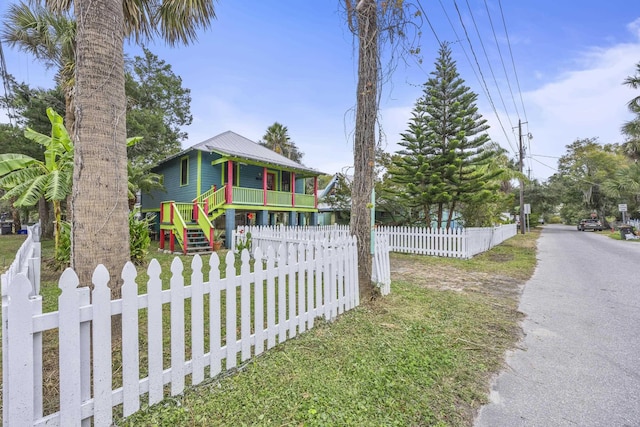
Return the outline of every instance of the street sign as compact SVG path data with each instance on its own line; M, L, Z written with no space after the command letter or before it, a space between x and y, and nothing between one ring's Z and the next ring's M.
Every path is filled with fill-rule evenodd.
M524 214L531 214L531 205L529 204L524 204Z
M619 204L618 206L618 210L621 212L627 212L627 204Z

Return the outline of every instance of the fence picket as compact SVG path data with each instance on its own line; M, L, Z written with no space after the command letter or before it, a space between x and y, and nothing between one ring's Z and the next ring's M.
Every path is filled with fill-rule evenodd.
M262 261L263 257L261 248L257 247L254 253L254 259L256 260L254 264L254 334L255 338L254 351L254 355L260 355L264 350L264 271Z
M314 291L315 293L314 280L314 276L315 266L313 252L313 246L310 240L305 246L306 281L307 291L306 293L307 297L306 310L307 324L307 328L311 330L314 326L315 310Z
M202 259L198 253L193 258L191 265L192 270L191 279L191 341L192 363L192 385L196 385L200 383L204 380L204 368L205 364L204 355L204 291L202 265L203 267Z
M81 379L78 375L74 375L74 370L81 366L80 317L79 307L80 303L80 294L77 290L79 282L77 274L68 267L63 273L59 281L59 287L62 292L58 299L58 304L60 316L59 323L59 347L60 357L59 361L60 389L60 425L69 426L80 425L81 415Z
M8 408L4 417L4 425L19 425L34 419L34 394L35 386L33 366L33 341L31 337L32 329L32 309L29 297L32 287L25 274L21 273L16 275L13 279L7 293L11 303L8 307L7 315L11 322L7 335L7 344L9 348L7 355L8 366L5 372L7 376L3 378L4 386L10 390L10 400L4 400L3 407Z
M277 320L278 326L278 343L283 343L286 339L286 332L287 328L286 321L286 275L287 271L286 260L286 252L285 245L280 245L278 252L277 268L278 272L278 289L277 293L278 301L278 316Z
M162 283L160 278L161 270L161 266L157 260L153 259L147 269L147 273L149 278L147 283L148 305L147 315L148 321L148 355L149 389L149 406L160 402L163 398L163 334L162 311Z
M250 261L250 255L248 249L243 249L241 256L241 281L240 285L241 297L241 360L244 361L248 360L251 356L251 343L250 339L251 335L251 286Z
M123 280L122 293L122 338L123 376L123 415L128 416L136 412L140 409L139 392L139 378L140 374L139 365L139 349L138 300L138 287L136 281L137 272L134 265L130 262L127 262L124 267L121 276Z
M179 258L176 257L171 264L171 269L172 275L170 280L171 298L170 304L171 320L171 395L174 396L184 392L185 378L184 370L185 360L184 349L185 341L184 337L185 331L184 308L184 290L183 265Z
M94 271L92 281L94 288L92 292L93 318L93 338L95 351L93 357L94 385L94 424L99 425L109 425L112 420L112 363L111 309L111 291L108 286L109 278L109 273L103 265L99 265Z
M227 370L236 367L236 358L237 352L236 348L237 334L236 304L237 298L235 266L235 258L231 251L227 253L225 261L226 265L226 273L225 282L226 288L225 295L226 313L225 317L226 321L226 362L225 366Z
M209 322L210 344L210 376L214 377L221 373L221 364L222 354L221 350L222 345L221 330L221 296L220 261L217 253L213 253L210 258L209 265L210 266L209 281L210 298L209 303Z
M276 328L276 296L275 291L276 269L274 265L276 256L273 247L269 246L267 250L267 262L266 266L267 282L267 336L268 340L267 344L267 348L270 349L275 346L276 342L277 329Z
M298 329L299 333L304 333L306 330L306 321L307 317L306 298L307 293L306 278L307 275L306 270L305 245L300 244L297 249L298 249L297 257L298 259L298 276L296 281L298 301L297 305L298 319Z
M288 318L287 322L288 338L292 338L296 336L296 293L297 277L296 279L297 271L297 258L294 244L290 244L288 250L287 258L288 260L286 268L287 272L288 284Z

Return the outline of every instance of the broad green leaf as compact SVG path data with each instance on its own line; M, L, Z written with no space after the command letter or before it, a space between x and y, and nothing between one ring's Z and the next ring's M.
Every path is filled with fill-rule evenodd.
M0 176L2 176L17 170L25 168L30 166L38 161L29 156L21 154L6 153L0 155Z

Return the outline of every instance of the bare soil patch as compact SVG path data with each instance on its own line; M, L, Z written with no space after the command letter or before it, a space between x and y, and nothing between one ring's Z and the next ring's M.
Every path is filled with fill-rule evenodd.
M398 255L391 258L391 275L393 281L403 281L415 284L426 288L460 292L477 292L501 298L508 298L516 301L520 296L525 280L502 274L473 271L457 267L453 264L435 263L424 264L416 261L415 257ZM507 254L499 254L490 257L491 261L504 262L509 261L513 257Z

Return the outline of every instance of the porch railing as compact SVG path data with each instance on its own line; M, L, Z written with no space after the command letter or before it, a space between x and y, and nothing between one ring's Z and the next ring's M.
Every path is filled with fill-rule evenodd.
M315 198L313 195L301 194L297 194L296 192L295 197L295 203L296 207L315 207Z
M292 200L290 192L273 191L267 191L267 205L274 206L279 206L288 207L292 205Z
M241 187L233 187L233 203L235 204L264 205L264 193L262 189L247 188Z

